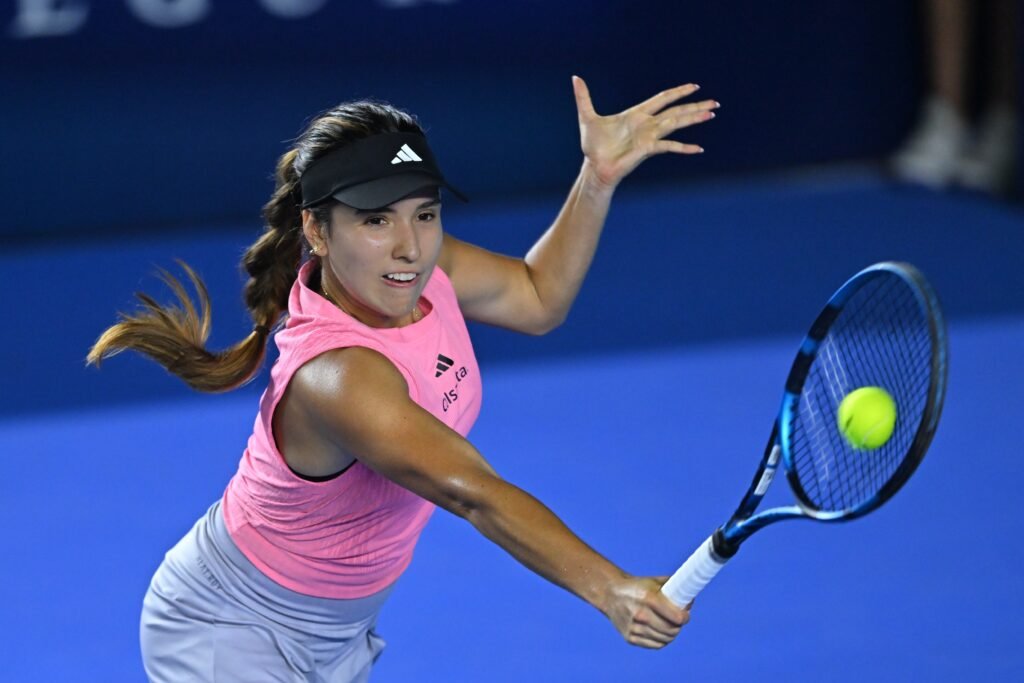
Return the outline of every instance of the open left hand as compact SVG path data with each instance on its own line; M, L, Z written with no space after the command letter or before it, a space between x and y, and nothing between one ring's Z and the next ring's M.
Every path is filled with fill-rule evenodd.
M718 108L719 103L713 100L668 106L697 91L699 86L688 84L664 91L637 105L618 114L602 116L595 112L587 86L581 78L572 76L581 135L582 150L598 181L612 189L645 159L656 154L665 153L695 154L704 151L700 146L663 139L678 130L709 120L715 116L712 110Z

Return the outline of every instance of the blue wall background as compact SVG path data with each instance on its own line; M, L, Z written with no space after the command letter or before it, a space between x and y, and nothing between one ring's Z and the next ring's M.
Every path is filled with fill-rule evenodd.
M566 326L537 342L478 326L472 332L484 365L545 356L611 353L627 347L663 347L737 337L800 334L832 287L869 262L892 258L914 261L936 282L952 317L1010 314L1024 309L1024 224L1019 207L959 193L942 198L889 183L876 169L912 125L923 87L917 15L911 0L885 3L597 1L540 1L294 0L309 16L285 20L267 10L273 0L64 0L0 3L0 150L0 287L14 304L2 324L8 367L1 380L0 416L188 394L189 390L144 358L118 358L99 372L82 366L86 350L119 310L133 309L132 291L161 292L152 272L181 257L200 270L214 303L214 349L234 343L252 326L240 301L239 256L260 230L259 208L270 193L273 164L310 115L343 99L374 96L415 111L428 127L448 177L474 198L469 206L446 205L445 227L463 238L506 253L523 254L556 214L581 162L570 74L586 77L599 112L616 112L676 83L695 81L724 105L715 121L679 135L708 149L701 157L652 159L627 180L615 202L594 268ZM26 35L26 8L53 6L69 13L64 35ZM178 28L160 28L139 16L138 6L207 9Z
M695 80L724 105L722 119L699 136L712 153L696 165L657 160L640 169L635 182L698 177L881 156L896 144L912 118L920 85L913 2L867 3L770 2L691 3L663 0L545 1L291 0L290 6L313 8L305 18L284 19L265 9L274 2L211 0L26 0L0 3L0 136L8 162L0 166L0 240L63 234L80 237L113 232L147 233L223 221L258 221L258 209L269 193L274 162L310 115L344 99L379 97L416 112L429 128L446 170L476 201L566 189L580 163L570 74L588 78L599 112L618 111L668 86ZM69 15L64 35L25 35L29 6L62 7ZM158 28L135 7L171 6L186 15L180 27Z

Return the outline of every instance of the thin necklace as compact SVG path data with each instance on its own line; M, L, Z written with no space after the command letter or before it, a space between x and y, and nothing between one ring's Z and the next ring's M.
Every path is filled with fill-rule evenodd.
M331 295L329 295L323 283L322 282L320 291L321 295L330 303L344 312L346 310L336 302Z

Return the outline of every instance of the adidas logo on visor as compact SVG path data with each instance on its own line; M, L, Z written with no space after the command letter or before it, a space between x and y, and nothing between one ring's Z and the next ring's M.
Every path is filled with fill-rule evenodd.
M403 145L391 161L391 165L407 162L413 162L422 161L421 157L407 144L403 144Z

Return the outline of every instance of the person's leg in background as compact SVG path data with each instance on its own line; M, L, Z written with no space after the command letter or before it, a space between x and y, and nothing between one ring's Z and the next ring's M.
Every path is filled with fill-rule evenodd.
M969 97L974 88L971 81L972 43L975 6L971 0L927 0L924 4L927 50L928 94L919 120L912 133L893 159L892 169L900 178L936 189L943 189L953 182L969 140Z
M1017 163L1017 102L1018 82L1017 43L1019 0L992 0L983 7L988 11L984 21L984 43L987 48L989 64L986 103L981 113L973 143L960 163L957 180L965 187L995 194L1005 194L1012 189Z

